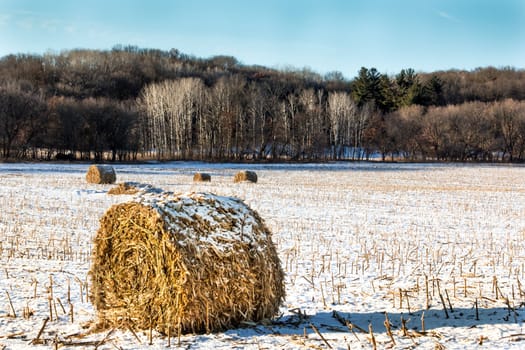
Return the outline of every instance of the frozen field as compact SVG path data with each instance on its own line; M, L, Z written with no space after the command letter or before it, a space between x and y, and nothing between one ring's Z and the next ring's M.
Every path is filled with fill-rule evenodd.
M493 349L517 349L525 346L525 167L517 166L352 163L306 165L252 165L183 163L116 165L117 182L134 181L176 192L204 191L241 198L264 218L273 235L286 275L286 300L280 316L266 322L217 334L191 335L171 339L152 333L151 346L148 332L117 331L91 334L88 330L96 312L86 298L90 288L87 279L93 238L98 228L98 220L112 204L128 200L129 196L111 196L106 193L113 185L88 185L84 178L88 165L50 164L0 164L0 350L49 348L76 349L165 349L168 345L190 349L327 349L382 349L470 349L480 346ZM233 175L240 169L255 170L259 178L258 184L232 184ZM192 183L195 171L209 172L212 177L211 183Z

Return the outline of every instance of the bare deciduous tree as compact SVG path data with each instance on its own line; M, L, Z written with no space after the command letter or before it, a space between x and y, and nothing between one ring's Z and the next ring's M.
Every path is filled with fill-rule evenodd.
M140 105L143 111L142 123L145 136L144 141L146 148L155 149L158 158L185 158L191 155L192 149L194 144L192 127L194 118L202 124L203 112L202 104L204 100L203 95L203 84L201 80L196 78L186 78L178 80L161 82L148 85L141 94Z
M355 122L361 119L356 118L357 110L357 106L348 93L342 92L332 92L328 94L328 100L327 113L329 117L331 128L333 155L334 159L338 159L344 157L345 147L356 144L351 140L354 136L354 131L356 127Z
M39 122L43 122L43 117L45 117L45 105L41 95L32 91L32 86L19 82L10 82L0 87L0 138L1 150L3 158L7 159L11 157L14 148L23 153L28 149L30 141L40 132L44 132Z

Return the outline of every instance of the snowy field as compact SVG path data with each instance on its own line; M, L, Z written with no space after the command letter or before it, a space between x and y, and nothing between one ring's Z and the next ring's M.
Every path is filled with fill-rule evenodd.
M93 238L98 228L98 220L112 204L129 200L130 196L111 196L106 193L113 185L88 185L84 178L88 164L0 164L0 349L164 349L168 346L187 349L366 349L378 348L405 349L470 349L480 347L495 349L525 349L525 166L346 163L307 165L252 165L183 163L116 165L117 182L134 181L176 192L204 191L241 198L264 218L273 235L286 275L286 301L276 319L217 334L191 335L168 339L156 333L123 331L90 333L95 312L88 300L89 286L87 277ZM256 184L233 184L233 175L240 169L256 170L260 181ZM211 183L192 183L195 171L209 172L212 177Z

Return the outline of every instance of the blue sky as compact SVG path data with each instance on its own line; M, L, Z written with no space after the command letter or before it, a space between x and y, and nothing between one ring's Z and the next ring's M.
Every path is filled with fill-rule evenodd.
M182 0L0 0L0 56L15 53L44 53L76 48L109 49L118 44L166 50L176 48L182 52L202 57L217 55L232 55L245 64L255 64L279 68L307 68L322 74L331 71L340 71L348 78L354 77L362 66L376 68L383 73L394 74L405 68L413 68L417 71L430 71L450 69L471 69L486 66L525 68L525 0Z

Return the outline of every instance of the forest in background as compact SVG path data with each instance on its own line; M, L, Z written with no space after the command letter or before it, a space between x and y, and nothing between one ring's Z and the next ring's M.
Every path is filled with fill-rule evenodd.
M199 58L187 55L175 49L167 51L117 45L112 50L71 50L58 53L9 55L0 58L0 158L4 160L73 160L96 161L180 160L235 161L306 161L379 159L417 161L493 161L520 162L525 160L525 70L508 67L483 67L471 71L453 70L426 73L405 69L394 75L387 75L374 68L361 68L351 80L336 71L321 75L308 69L279 69L241 64L234 56Z

